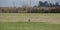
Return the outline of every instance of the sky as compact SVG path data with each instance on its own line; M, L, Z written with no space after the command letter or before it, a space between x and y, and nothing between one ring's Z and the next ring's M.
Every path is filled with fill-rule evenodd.
M13 7L14 6L19 7L23 5L29 5L31 1L31 5L33 5L31 6L38 5L38 2L40 1L44 1L42 2L47 1L52 3L59 2L60 4L60 0L4 0L0 0L0 7Z

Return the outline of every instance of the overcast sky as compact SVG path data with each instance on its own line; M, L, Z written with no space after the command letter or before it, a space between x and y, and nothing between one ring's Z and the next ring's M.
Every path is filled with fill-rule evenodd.
M15 6L19 7L20 6L24 5L25 4L29 4L30 2L31 1L32 6L33 5L37 5L38 3L38 1L44 1L42 2L47 1L49 1L53 3L58 2L60 3L60 0L5 0L0 0L0 7L10 7L14 6L13 3L15 3Z

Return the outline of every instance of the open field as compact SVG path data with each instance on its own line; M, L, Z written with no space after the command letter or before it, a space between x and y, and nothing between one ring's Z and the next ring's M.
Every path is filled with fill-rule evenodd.
M42 13L0 13L0 30L60 30L60 13L54 13L56 14L52 13L44 13L46 14ZM31 22L28 22L28 21L30 17Z
M39 22L7 22L9 23L6 22L4 23L0 23L0 30L60 30L60 24L52 24Z
M33 22L42 22L55 23L59 23L60 25L60 13L44 13L46 14L42 13L0 13L0 22L28 22L28 21L30 17L30 21Z

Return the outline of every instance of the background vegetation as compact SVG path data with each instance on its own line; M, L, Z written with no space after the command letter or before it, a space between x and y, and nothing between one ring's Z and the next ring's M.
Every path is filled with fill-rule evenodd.
M22 7L0 7L0 13L60 13L60 6L58 2L54 3L56 4L49 3L46 1L44 2L40 1L37 3L39 4L32 7L31 5L22 5Z

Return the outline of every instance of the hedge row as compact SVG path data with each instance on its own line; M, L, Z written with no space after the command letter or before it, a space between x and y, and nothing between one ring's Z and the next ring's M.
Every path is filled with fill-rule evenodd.
M5 10L7 9L3 10L5 9L0 9L0 13L60 13L60 8L53 8L55 9L51 8L46 9L42 8L36 8L26 9L24 8L23 10L19 9L11 10Z

